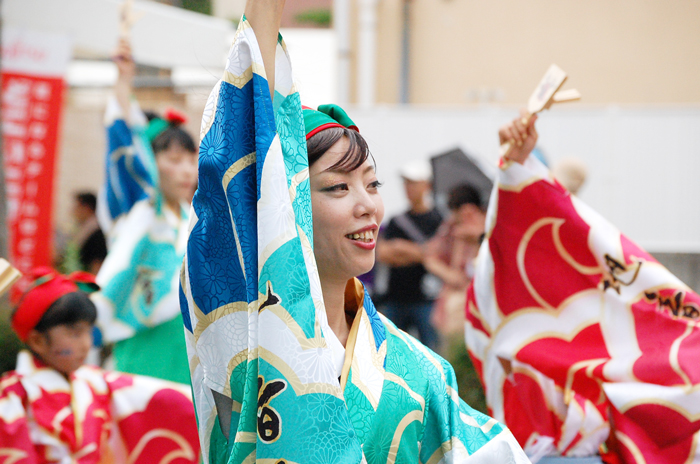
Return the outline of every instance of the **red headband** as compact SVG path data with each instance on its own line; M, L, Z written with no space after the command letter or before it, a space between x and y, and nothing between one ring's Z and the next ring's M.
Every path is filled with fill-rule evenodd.
M62 275L48 267L40 267L31 272L34 280L29 289L22 297L12 317L12 327L22 341L26 342L29 332L34 329L51 305L64 295L81 290L78 284L85 284L94 289L98 288L92 275L86 272L75 272L67 276Z

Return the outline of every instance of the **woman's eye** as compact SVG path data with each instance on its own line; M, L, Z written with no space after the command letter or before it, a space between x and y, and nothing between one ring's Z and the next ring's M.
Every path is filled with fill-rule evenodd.
M348 186L344 183L340 183L329 187L324 188L323 191L328 192L340 191L344 190L348 190Z
M369 186L367 187L373 189L377 189L379 188L383 185L380 181L376 180L367 185Z

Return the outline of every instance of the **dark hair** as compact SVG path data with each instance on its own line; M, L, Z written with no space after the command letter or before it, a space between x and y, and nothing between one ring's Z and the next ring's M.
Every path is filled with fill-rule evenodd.
M453 211L458 209L465 204L472 204L482 209L483 209L480 195L477 189L471 185L467 184L461 184L452 188L449 193L447 205L449 209Z
M148 122L152 121L153 119L160 118L160 116L155 111L149 110L144 110L143 113L146 117Z
M171 123L165 130L155 137L151 144L154 154L167 150L175 143L185 150L189 152L197 152L195 143L191 136L183 129L176 124Z
M93 193L89 192L79 192L75 194L75 200L80 204L89 208L94 212L96 211L97 198Z
M70 325L75 323L85 321L92 325L96 322L97 312L96 307L85 292L81 291L76 291L62 296L53 303L44 314L34 329L41 333L45 333L52 328L61 325Z
M349 143L347 151L336 164L330 168L350 172L361 166L367 159L371 155L366 141L357 131L342 127L331 127L317 133L307 140L307 146L309 166L311 166L337 142L343 137L347 138Z

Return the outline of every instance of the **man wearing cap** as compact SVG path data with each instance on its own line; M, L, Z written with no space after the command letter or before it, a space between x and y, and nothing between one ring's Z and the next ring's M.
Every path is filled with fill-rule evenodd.
M436 232L442 221L440 214L430 206L428 197L431 190L431 167L427 161L417 161L405 165L400 172L404 182L405 192L411 208L406 212L391 219L378 244L377 253L378 260L390 267L384 314L388 317L401 329L407 331L412 327L418 330L420 340L430 348L435 350L437 343L437 333L429 321L433 303L441 287L440 281L426 271L422 264L424 245Z

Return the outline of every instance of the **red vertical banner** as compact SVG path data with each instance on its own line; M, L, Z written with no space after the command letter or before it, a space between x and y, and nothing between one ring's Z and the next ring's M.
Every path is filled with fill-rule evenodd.
M3 31L2 66L2 115L4 146L5 187L8 204L8 229L10 237L10 258L16 268L25 274L36 266L51 265L52 260L54 179L58 148L58 141L65 84L64 76L70 56L70 44L65 37L25 30L10 29Z

